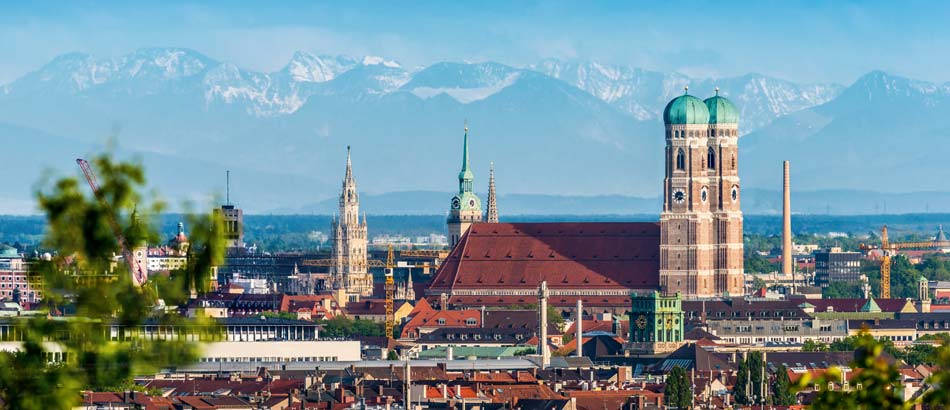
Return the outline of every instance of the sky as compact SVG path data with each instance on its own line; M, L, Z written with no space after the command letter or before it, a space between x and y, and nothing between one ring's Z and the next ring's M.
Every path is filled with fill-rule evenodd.
M568 2L564 1L466 2L424 1L400 2L242 2L238 1L184 2L37 1L0 3L0 84L8 83L66 52L84 52L100 57L115 57L146 46L189 47L213 58L258 71L276 71L283 67L297 49L319 54L379 55L412 67L440 61L495 61L512 65L528 65L544 58L581 59L667 72L676 71L695 77L725 77L755 72L794 81L849 84L865 72L881 68L889 73L936 82L949 82L950 50L950 2L882 1L720 1Z

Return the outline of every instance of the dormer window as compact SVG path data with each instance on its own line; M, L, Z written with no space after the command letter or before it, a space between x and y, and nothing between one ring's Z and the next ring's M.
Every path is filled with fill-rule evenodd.
M444 318L440 318L437 320L437 324L441 326L444 326L446 324L446 320Z

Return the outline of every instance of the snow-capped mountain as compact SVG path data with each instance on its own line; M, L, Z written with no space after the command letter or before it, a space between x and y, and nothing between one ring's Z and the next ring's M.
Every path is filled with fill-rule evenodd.
M491 62L475 63L443 62L409 70L384 57L327 56L298 52L279 71L258 73L181 48L148 48L115 58L98 58L84 54L67 54L0 88L0 138L9 152L27 153L23 163L11 163L9 167L23 171L8 190L17 203L27 203L41 165L72 167L71 160L112 135L125 151L163 156L158 163L175 170L148 170L166 176L162 190L190 198L209 193L197 184L179 184L178 180L214 179L215 167L274 177L243 188L244 196L262 200L246 205L260 211L316 202L336 195L330 187L338 186L345 146L352 145L361 188L369 193L452 189L458 166L462 121L470 120L472 158L479 185L486 181L488 161L495 161L499 188L507 192L555 195L619 195L657 197L663 168L662 109L689 84L690 95L713 96L716 86L742 110L742 179L746 187L770 187L781 177L767 172L783 159L793 159L796 185L830 188L847 187L887 191L877 183L890 180L890 187L907 178L939 184L949 125L942 118L950 98L950 87L873 72L844 89L838 85L799 84L756 74L712 80L595 63L548 60L525 68ZM874 160L895 153L907 161L882 167Z
M698 79L675 73L663 73L630 67L600 64L595 62L549 60L533 65L531 68L574 85L592 94L640 120L654 120L660 118L663 109L668 101L684 92L684 87L689 85L691 94L703 97L711 96L718 86L724 96L734 99L742 111L742 128L744 132L757 129L784 115L824 103L836 97L843 87L833 84L798 84L757 74L749 74L739 77L715 79Z

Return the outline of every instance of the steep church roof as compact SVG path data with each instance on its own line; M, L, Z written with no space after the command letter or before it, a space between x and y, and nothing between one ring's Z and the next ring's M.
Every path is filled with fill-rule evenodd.
M472 225L440 267L431 284L429 296L436 296L451 289L505 290L515 289L525 290L538 288L542 280L546 280L550 289L620 290L625 289L657 289L659 285L659 223L477 223ZM536 298L528 296L464 296L453 295L450 303L473 306L484 305L493 306L535 302ZM627 303L629 296L582 296L586 305L601 305L611 303ZM554 305L573 305L577 297L562 297L554 295L548 301Z

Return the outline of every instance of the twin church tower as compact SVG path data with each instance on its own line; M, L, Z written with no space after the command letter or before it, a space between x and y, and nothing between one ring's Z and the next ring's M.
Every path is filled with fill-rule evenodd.
M661 231L660 244L660 288L666 293L679 292L688 297L699 298L742 295L744 290L742 215L740 205L740 189L737 158L738 128L738 110L730 101L718 94L705 100L690 96L687 92L669 102L663 113L666 145L663 208L660 218Z

